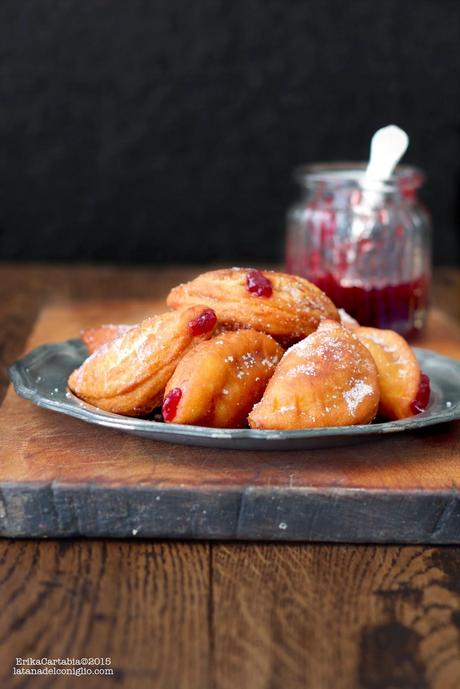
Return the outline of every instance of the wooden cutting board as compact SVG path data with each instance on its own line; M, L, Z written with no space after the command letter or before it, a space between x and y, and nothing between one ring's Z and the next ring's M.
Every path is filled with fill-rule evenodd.
M154 442L92 425L35 407L17 396L10 387L0 411L0 536L43 537L80 536L289 540L312 541L460 543L460 421L413 433L399 434L360 445L322 450L283 452L252 452L190 447ZM65 302L44 308L27 345L27 351L40 344L75 337L82 327L108 322L134 322L163 308L159 302L137 301ZM441 312L433 312L425 338L417 344L460 359L460 329Z

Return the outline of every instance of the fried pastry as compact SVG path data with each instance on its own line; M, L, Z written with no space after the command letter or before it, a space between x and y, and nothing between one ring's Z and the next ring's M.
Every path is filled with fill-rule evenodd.
M372 421L376 414L379 400L378 376L376 366L368 350L352 332L334 321L326 320L319 325L318 330L287 350L269 382L261 401L255 406L249 416L249 424L252 428L288 430L361 424L366 424Z
M377 367L381 394L379 408L379 415L386 419L395 420L409 417L422 411L427 407L430 394L430 386L428 377L420 371L420 367L414 353L408 343L397 333L391 330L385 330L369 327L359 327L354 330L355 334L368 349L372 355Z
M247 425L247 415L255 403L260 400L266 386L283 354L283 349L274 339L263 333L250 329L243 329L233 332L224 332L196 346L182 358L167 386L163 406L163 417L166 422L214 427L238 428Z
M340 317L340 321L343 326L347 327L352 330L359 327L359 322L354 318L343 308L339 308L338 311Z
M115 340L119 336L124 334L134 326L130 325L120 325L106 324L95 328L91 328L81 331L80 337L88 349L89 354L91 354L104 345Z
M336 321L340 320L337 310L329 298L317 287L305 279L292 275L270 271L262 271L239 268L232 268L208 272L200 275L192 281L175 287L170 293L167 300L168 305L174 309L198 303L204 303L214 309L220 324L226 329L250 328L270 334L284 345L292 344L316 330L321 319L328 318Z
M216 321L215 313L210 308L198 305L179 311L166 313L147 319L113 341L96 350L69 378L68 385L71 391L80 398L104 410L130 416L144 416L162 403L165 386L172 375L181 357L195 344L211 337Z

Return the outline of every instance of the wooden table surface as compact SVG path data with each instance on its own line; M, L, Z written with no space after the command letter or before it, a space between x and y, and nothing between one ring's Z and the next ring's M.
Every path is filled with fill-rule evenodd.
M324 545L294 545L86 540L47 541L1 540L0 549L0 687L72 688L82 686L92 689L110 687L174 689L298 689L458 689L460 685L460 549L453 547ZM201 268L130 268L4 265L0 270L0 397L7 388L6 366L19 356L40 309L52 300L142 298L166 292L172 285L198 272ZM113 677L11 677L15 659L29 657L112 657ZM460 320L460 272L444 269L435 274L434 302Z

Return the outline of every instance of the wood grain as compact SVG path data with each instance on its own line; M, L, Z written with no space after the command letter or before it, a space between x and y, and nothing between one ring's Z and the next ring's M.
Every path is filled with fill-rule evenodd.
M267 688L358 689L457 689L460 676L459 632L460 588L460 553L451 549L424 549L417 547L307 546L223 546L213 547L213 629L215 636L214 682L220 689L263 689Z
M200 689L209 686L209 631L208 608L209 574L209 548L206 544L104 542L74 541L41 543L26 541L15 542L0 541L0 596L2 613L0 624L0 686L72 689L80 685L94 689L113 686L143 689L147 687ZM110 677L17 677L12 682L12 668L16 657L39 658L96 657L111 658L114 675Z
M213 545L211 562L209 545L172 543L73 541L43 543L2 541L0 545L0 591L2 606L0 625L0 686L74 689L76 678L11 682L10 668L16 657L110 656L115 672L114 678L81 678L90 689L119 686L129 689L233 689L236 685L242 689L386 689L393 687L412 689L457 689L460 672L460 551L449 548L334 546Z

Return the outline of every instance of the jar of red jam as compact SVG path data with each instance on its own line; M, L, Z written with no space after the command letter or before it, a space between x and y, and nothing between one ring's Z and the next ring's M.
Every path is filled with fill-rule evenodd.
M417 192L424 180L423 173L415 167L399 166L391 178L385 181L368 182L364 175L366 164L319 164L296 169L295 178L301 187L301 199L288 211L286 247L286 268L288 272L305 277L323 289L337 306L343 308L362 325L393 329L408 338L422 330L426 319L429 297L431 269L431 227L430 216L417 197Z

